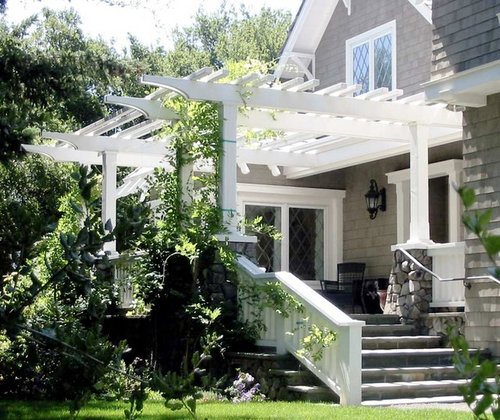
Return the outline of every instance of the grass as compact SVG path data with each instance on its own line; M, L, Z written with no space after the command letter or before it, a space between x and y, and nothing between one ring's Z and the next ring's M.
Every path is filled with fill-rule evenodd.
M469 412L435 409L410 409L354 407L334 406L322 403L281 402L248 403L236 404L225 402L210 402L198 404L197 413L200 419L231 419L238 420L257 419L316 420L320 419L379 420L471 420L473 415ZM46 420L70 418L67 404L48 401L0 401L0 419L18 420L23 419L42 419ZM77 418L86 420L109 419L124 419L123 410L128 407L126 403L118 402L92 401L83 408ZM147 401L143 413L139 418L155 420L166 419L189 419L188 413L184 410L173 412L164 407L162 401Z

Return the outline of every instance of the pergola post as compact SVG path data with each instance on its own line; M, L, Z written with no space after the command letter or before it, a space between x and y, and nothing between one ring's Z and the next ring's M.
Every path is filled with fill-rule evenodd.
M182 201L187 205L191 204L192 200L192 195L194 187L193 176L194 165L191 163L185 164L180 168L180 175L182 190Z
M222 209L223 222L223 226L226 227L230 236L237 235L237 220L236 216L237 190L237 167L236 163L237 153L237 120L238 110L237 105L224 103L221 106L220 114L222 131L223 153L220 170L221 180L220 179L219 195L220 205Z
M428 157L429 126L412 123L409 126L411 135L410 138L410 234L408 243L415 244L431 244L430 235L429 214Z
M102 154L102 166L103 170L102 181L102 222L104 227L109 220L112 229L116 228L116 185L117 163L117 152L109 151L104 151ZM116 241L111 241L104 244L103 250L114 255L116 252Z

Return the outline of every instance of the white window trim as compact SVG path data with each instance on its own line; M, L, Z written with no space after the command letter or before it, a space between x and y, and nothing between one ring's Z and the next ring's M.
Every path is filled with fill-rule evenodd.
M449 243L456 243L460 241L462 236L461 215L461 205L459 197L454 188L454 185L460 185L461 181L463 166L463 160L453 159L434 163L428 165L429 179L446 176L448 176L448 221ZM410 204L409 199L410 169L403 170L387 173L388 183L396 185L397 207L397 240L398 244L404 244L409 237L409 231L410 219L409 213Z
M353 49L358 46L367 42L369 42L369 69L369 90L374 90L374 56L373 49L374 39L391 33L392 59L392 90L396 89L397 85L397 80L396 73L397 69L396 40L396 21L393 20L347 40L346 41L346 82L353 85Z
M337 263L342 261L343 243L343 201L346 191L338 190L309 188L237 183L237 214L244 216L245 205L263 205L287 207L315 208L324 210L324 271L326 279L335 279ZM288 247L288 238L283 237L282 246L282 266L285 271L288 266L288 260L283 257ZM287 215L282 214L282 222L287 221Z

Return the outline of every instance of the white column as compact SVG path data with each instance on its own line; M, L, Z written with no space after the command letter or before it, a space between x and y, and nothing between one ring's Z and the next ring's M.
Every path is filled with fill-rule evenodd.
M410 235L408 243L417 244L427 244L431 243L430 238L429 215L428 158L428 149L429 127L424 125L410 124L409 128L411 133L410 148Z
M219 192L219 199L223 214L223 225L228 229L229 235L235 235L237 231L236 204L237 170L236 158L237 156L237 146L236 142L237 132L237 118L238 110L236 105L230 104L222 104L221 109L221 117L223 148L223 155L221 165L221 182Z
M116 184L117 152L105 151L107 152L102 152L102 166L103 170L102 181L102 221L104 227L109 220L113 230L116 226ZM116 253L116 241L104 243L104 251L111 253Z

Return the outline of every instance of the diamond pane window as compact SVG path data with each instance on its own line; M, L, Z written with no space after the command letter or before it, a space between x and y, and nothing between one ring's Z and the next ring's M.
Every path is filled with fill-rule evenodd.
M319 209L293 208L289 208L289 271L302 280L318 280L324 278L324 223L323 210Z
M361 45L353 48L353 84L360 84L362 88L359 94L367 92L369 89L369 43L365 43Z
M396 51L395 47L396 37L396 22L392 21L374 28L353 38L346 40L346 79L348 83L361 85L361 90L354 95L359 95L378 88L385 87L391 90L396 88L396 80L395 59Z
M268 236L253 232L251 230L247 230L247 234L255 234L257 237L257 243L256 258L260 266L265 268L267 273L281 270L281 242L274 240ZM245 205L245 218L248 220L253 220L258 217L262 217L262 223L275 227L281 232L281 207L250 205Z
M386 87L392 90L392 38L390 34L374 39L374 49L375 71L374 75L375 79L375 89L382 87Z

